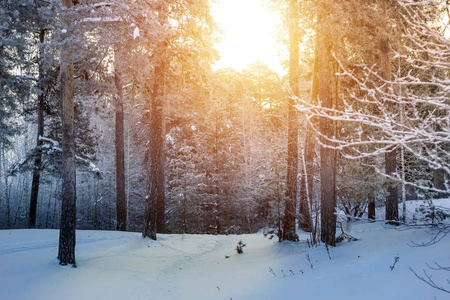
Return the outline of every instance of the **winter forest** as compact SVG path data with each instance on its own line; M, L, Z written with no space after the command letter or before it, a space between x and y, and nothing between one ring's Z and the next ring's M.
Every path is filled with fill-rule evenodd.
M257 56L238 68L220 64L222 53L218 46L226 34L212 11L219 1L211 0L0 0L0 228L3 232L20 229L58 230L55 239L58 264L77 266L78 232L115 231L137 233L147 243L174 235L210 236L211 243L223 243L216 236L244 236L263 232L267 242L294 247L325 247L329 257L340 241L356 239L348 233L349 223L378 224L395 232L400 228L426 228L432 230L430 246L437 243L448 233L449 203L437 206L434 201L448 198L450 194L450 6L449 0L261 0L262 5L280 18L275 29L280 64L277 69ZM408 271L418 283L440 292L450 293L447 282L443 287L426 274ZM227 18L232 20L235 12L251 16L254 12L238 4ZM245 51L245 45L232 44L236 62ZM280 278L271 266L269 277ZM244 242L230 246L243 250ZM440 271L449 269L436 263Z

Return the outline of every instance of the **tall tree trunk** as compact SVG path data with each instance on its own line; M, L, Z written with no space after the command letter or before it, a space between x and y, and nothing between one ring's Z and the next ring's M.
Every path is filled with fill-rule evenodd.
M321 180L321 240L328 245L335 246L336 222L336 217L335 213L336 203L336 150L329 147L322 146L320 150L321 160L320 176ZM335 86L334 77L334 65L331 54L331 37L325 33L322 26L322 30L318 34L318 48L319 60L318 64L319 80L319 97L322 107L332 109L334 101L333 88ZM335 136L335 122L326 118L320 118L320 130L323 135L330 138ZM322 138L322 142L326 144L330 143Z
M300 203L300 213L303 217L304 222L299 223L302 229L313 234L313 240L315 237L315 229L313 228L312 211L312 206L314 182L314 164L315 148L313 128L307 123L306 126L306 133L304 147L304 176L305 182L301 192ZM318 50L317 43L316 41L313 71L313 77L311 95L312 104L317 104L319 88L318 67Z
M391 81L391 66L390 53L391 51L389 38L387 35L387 25L383 34L379 37L380 59L380 74L383 79L387 81ZM398 210L398 184L394 182L390 182L387 190L386 201L386 219L389 223L396 224L399 219ZM385 153L385 172L389 175L395 175L397 167L397 151L395 147ZM387 24L387 13L386 0L378 0L379 8L384 20L383 24ZM388 92L389 86L386 85L385 92Z
M43 115L45 96L43 83L43 63L42 59L43 55L43 45L45 38L45 30L41 29L39 36L40 45L39 46L40 51L39 62L39 78L38 87L40 92L38 97L37 114L37 140L36 144L39 148L41 145L40 137L44 135L44 113ZM37 204L39 192L39 186L41 170L41 164L42 156L40 148L37 156L34 161L34 165L32 183L31 193L30 200L29 221L28 228L35 228L36 224Z
M127 223L127 210L125 188L125 172L124 149L124 114L123 101L122 82L121 75L116 66L115 73L115 83L117 91L116 99L115 126L115 138L116 160L116 195L117 225L116 229L119 231L126 231Z
M287 165L287 192L285 204L285 209L283 229L283 240L296 240L295 229L295 205L297 197L297 193L298 159L298 110L295 108L296 102L293 96L298 96L299 90L298 76L299 62L299 32L298 25L299 13L298 0L290 0L289 11L289 30L290 50L289 83L292 95L289 99L288 110L288 142Z
M220 176L221 167L219 164L219 143L220 137L219 115L220 113L218 108L216 108L215 121L214 145L214 171L216 179L212 179L212 183L213 183L215 187L214 189L216 197L215 198L215 209L213 210L215 222L216 234L220 234L221 227L220 220L220 191L218 183L218 179Z
M62 105L62 122L63 128L62 151L62 194L61 215L60 236L58 257L60 264L65 265L70 264L75 265L75 249L76 209L76 178L75 155L74 120L74 89L73 70L72 66L68 64L64 64L61 68L61 83Z
M61 218L59 242L58 257L61 265L71 264L76 267L75 254L76 232L76 176L75 153L74 120L74 87L73 68L71 64L66 61L67 57L73 54L71 50L63 49L61 56L61 86L62 108L62 128L63 132L62 145L62 191ZM63 4L68 8L72 6L72 1L63 0Z
M184 166L183 187L183 212L182 216L183 224L182 222L183 233L184 235L187 231L187 175L188 177L187 170L187 165L185 162Z
M10 213L8 185L8 178L6 172L5 150L5 146L4 142L5 136L3 130L2 122L0 122L0 208L2 204L1 202L5 198L6 212L6 224L7 228L10 228ZM3 64L2 58L4 57L4 48L3 44L0 44L0 99L5 99L3 77L4 75L2 74L5 67ZM4 32L2 29L0 32L0 39L4 39ZM3 185L1 180L3 179Z
M164 41L158 45L155 55L158 61L155 67L154 74L154 82L151 94L151 102L152 106L151 110L150 131L150 179L148 195L146 200L145 217L143 236L156 240L156 233L163 233L165 229L165 153L164 149L165 139L164 95L165 93L165 79L166 65L165 58L167 45L167 41ZM162 2L159 11L160 24L167 24L167 10L166 3Z

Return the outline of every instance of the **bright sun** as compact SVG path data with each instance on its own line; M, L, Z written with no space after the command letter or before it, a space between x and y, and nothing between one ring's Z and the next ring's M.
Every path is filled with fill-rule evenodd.
M257 61L262 61L275 71L282 73L283 71L280 60L276 37L277 27L280 22L279 16L268 8L263 6L262 0L218 0L217 3L212 3L212 7L211 11L212 15L224 32L223 41L216 45L221 58L216 64L216 68L230 67L240 71L245 68L251 63Z

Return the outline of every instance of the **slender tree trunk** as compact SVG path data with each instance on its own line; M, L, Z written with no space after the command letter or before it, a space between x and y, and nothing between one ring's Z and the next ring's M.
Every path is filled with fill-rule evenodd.
M391 64L390 53L391 51L389 38L386 33L379 37L380 61L380 76L387 81L391 81ZM398 183L392 182L388 185L386 200L386 219L389 223L396 224L399 219L398 210ZM397 151L395 147L385 153L385 172L389 175L395 175L397 167ZM378 0L379 8L384 20L385 25L388 19L387 14L386 0ZM388 92L388 87L387 85L384 92ZM387 27L385 31L387 33Z
M156 233L163 233L165 229L165 154L164 150L165 138L164 96L165 92L165 80L166 64L165 59L167 44L166 40L159 45L155 54L158 60L154 73L154 83L151 95L151 100L152 106L151 110L150 131L150 179L148 195L146 201L145 220L143 236L156 240ZM162 2L159 13L160 19L160 23L167 24L167 10L166 3Z
M398 196L397 183L391 181L387 188L386 205L386 219L387 223L392 224L398 224L399 217L398 212ZM397 158L396 160L397 152L395 148L390 151L385 153L385 168L386 174L390 175L394 175L396 173L397 165Z
M184 235L187 231L187 218L186 214L187 210L187 170L187 165L185 162L184 167L184 172L183 191L183 223L182 225L183 229L183 233Z
M5 190L4 190L6 209L6 224L7 228L11 228L11 208L10 197L11 189L6 171L7 170L5 152L4 144L0 146L4 146L0 149L1 156L0 154L0 161L2 165L3 172L4 186Z
M288 143L287 166L287 195L285 203L285 209L283 229L283 240L296 240L295 229L295 205L297 198L297 189L298 183L297 179L298 173L298 110L295 108L296 102L293 96L298 96L299 90L298 76L299 62L299 34L298 23L299 13L298 0L290 0L289 11L289 29L290 51L289 82L292 95L289 99L288 110Z
M308 176L306 164L306 157L305 150L302 154L303 164L303 175L301 179L301 186L300 201L299 210L300 216L299 227L308 232L313 232L312 225L312 221L311 217L312 213L311 211L312 209L310 200L310 196L311 190L309 189L310 185L309 179L312 179Z
M214 170L215 174L215 178L219 178L219 173L221 169L219 165L219 138L220 140L219 133L219 122L218 117L219 113L218 112L218 108L216 111L215 124L214 147L214 164L215 166ZM220 222L220 202L219 200L220 190L218 186L218 182L213 179L213 182L215 186L215 204L214 215L216 230L216 235L220 234L221 227Z
M66 62L68 56L73 55L72 50L67 49L63 49L61 56L61 86L62 108L62 128L63 132L62 143L62 195L60 229L58 256L61 265L65 265L70 264L76 267L75 255L76 233L76 176L75 153L74 118L74 83L73 68L71 64ZM69 0L62 0L63 5L69 8L74 4Z
M305 180L304 189L302 186L300 205L300 214L303 215L303 221L300 225L302 229L313 234L313 239L315 239L315 228L313 228L312 209L314 182L314 162L315 150L314 135L312 127L306 122L306 133L304 147L304 176ZM315 52L311 98L313 105L317 103L319 87L318 72L318 54L317 43L316 41Z
M433 177L434 187L438 189L445 190L446 190L445 181L445 172L443 169L433 170ZM448 195L445 193L439 193L435 196L438 198L446 197ZM404 168L404 157L402 160L402 169ZM405 172L405 171L402 170L402 175L403 177Z
M54 228L58 228L56 226L57 220L58 202L58 197L60 193L58 193L58 187L60 186L60 182L62 182L62 178L61 180L57 180L55 185L54 200L53 212L52 221L52 226L51 224L52 229Z
M329 147L322 146L320 150L321 160L320 179L321 177L321 240L328 245L335 246L336 222L336 217L335 213L336 203L336 150ZM333 88L335 86L333 70L334 66L331 54L331 37L322 30L318 34L318 48L319 60L318 64L319 70L319 97L322 107L332 109L334 101ZM324 118L320 118L320 130L323 135L330 138L335 136L335 125L334 121ZM323 143L328 144L325 140L321 139Z
M126 231L127 223L127 210L125 188L125 172L124 149L124 114L123 103L122 82L121 75L116 66L115 75L115 83L117 91L116 99L115 130L116 165L116 196L117 218L117 230L122 231Z
M47 188L48 202L46 214L45 228L47 229L50 228L49 221L51 206L51 202L53 190L52 188L53 184L52 180L50 183L50 188Z
M74 120L74 90L73 69L70 64L64 64L61 68L61 82L62 106L62 122L63 128L62 151L62 195L61 214L60 237L58 256L61 265L65 265L70 264L75 265L76 221L76 178L75 155Z
M376 192L372 191L368 193L368 219L371 220L375 220L375 207L375 193Z
M276 189L277 191L277 215L278 235L278 241L281 242L282 240L282 234L281 215L281 211L280 207L282 199L281 198L281 194L280 190L281 184L280 175L278 171L278 164L279 163L275 162L275 174L277 181Z
M95 201L94 204L93 223L94 230L97 230L98 224L98 216L97 218L98 212L99 195L98 190L98 179L99 178L95 177L94 186L94 197Z
M40 92L38 97L37 114L37 140L36 144L39 148L41 145L40 137L44 135L44 113L43 115L45 97L44 88L42 81L44 76L43 73L43 64L42 60L43 52L43 45L45 38L45 30L41 29L39 36L40 45L39 47L40 51L39 64L39 80L38 87ZM39 186L41 170L41 164L42 156L40 148L37 157L35 158L34 165L30 201L29 220L28 228L36 228L36 222L37 204L39 192Z

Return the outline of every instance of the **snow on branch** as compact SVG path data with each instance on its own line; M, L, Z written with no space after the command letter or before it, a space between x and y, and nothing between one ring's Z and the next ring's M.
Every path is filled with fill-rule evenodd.
M123 21L123 18L119 17L88 17L83 19L79 22L84 23L111 23Z
M18 78L20 80L30 80L38 82L39 80L40 79L32 76L26 75L17 75L16 78Z
M14 176L19 173L23 173L28 171L35 170L34 161L37 157L42 156L47 161L42 165L44 165L43 169L48 168L51 166L56 170L60 170L60 168L54 166L60 164L60 161L62 153L62 149L57 141L53 139L47 137L39 136L39 140L42 144L37 147L33 148L26 156L23 160L18 162L14 163L8 171L8 176ZM90 160L77 155L75 155L77 167L81 167L88 172L92 173L98 178L103 178L103 174L101 170Z
M117 5L111 2L103 2L94 4L93 3L93 7L97 9L97 8L104 7L112 6L116 6Z
M348 159L360 159L382 155L395 149L403 149L408 155L432 170L441 170L450 175L450 79L448 73L450 66L450 41L440 32L430 25L435 15L433 8L419 14L416 10L417 5L437 4L437 1L416 1L398 0L403 9L402 16L407 24L403 48L394 53L393 61L403 68L403 72L394 73L389 81L379 74L377 65L354 64L350 67L334 53L333 56L339 67L336 75L351 83L347 88L342 90L336 106L332 108L322 108L319 98L317 105L307 100L297 98L297 109L305 116L305 120L315 133L317 143L324 147L340 150L341 155ZM336 124L337 130L333 136L327 136L321 133L318 120L326 119ZM428 186L420 182L404 182L412 186L432 192L440 193L450 191L450 184L444 182L444 190ZM402 181L401 176L387 174L376 168L376 172L391 180Z

